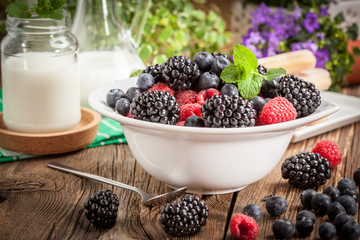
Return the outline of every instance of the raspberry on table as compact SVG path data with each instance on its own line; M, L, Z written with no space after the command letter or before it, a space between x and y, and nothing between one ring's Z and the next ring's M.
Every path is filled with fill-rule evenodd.
M265 104L263 108L262 109L260 116L260 123L264 125L273 124L284 122L296 119L297 115L296 109L293 106L288 100L282 97L275 97Z
M330 165L331 168L335 167L340 164L342 160L342 156L341 152L340 152L337 144L330 140L323 140L318 142L312 152L318 153L329 161Z
M164 83L157 83L153 85L148 91L148 92L153 91L158 91L160 90L164 92L169 92L170 94L170 95L174 96L174 92L175 92L168 84Z
M279 219L274 222L272 228L274 234L277 239L289 239L294 235L295 231L295 226L291 220L283 218L284 219Z
M196 103L192 104L187 104L180 106L179 122L180 121L184 121L189 117L193 115L195 115L201 117L202 117L201 106L200 104Z
M198 93L192 90L185 90L181 91L176 91L174 94L175 97L180 107L181 106L187 104L192 104L197 102L197 97Z
M221 94L217 89L211 88L209 89L203 90L199 92L196 98L198 104L203 105L204 105L205 101L209 99L214 95L220 96Z
M232 235L235 240L247 239L248 240L254 240L256 239L259 232L259 227L254 218L251 217L244 214L238 214L234 216L233 216L231 220L230 221L230 228Z

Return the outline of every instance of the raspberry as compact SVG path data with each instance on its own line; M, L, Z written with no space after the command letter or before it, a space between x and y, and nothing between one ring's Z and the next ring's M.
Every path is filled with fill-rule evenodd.
M153 85L148 91L148 92L153 91L158 91L160 90L164 92L169 92L170 94L170 95L174 96L174 91L168 84L164 83L157 83Z
M199 92L196 99L198 104L203 105L204 105L204 104L206 100L211 98L213 95L217 95L220 96L221 94L218 90L213 88L208 88L210 89L203 90Z
M255 220L251 217L244 214L237 214L231 219L230 224L230 228L232 235L236 240L241 239L254 240L256 239L259 232L259 227Z
M185 122L186 121L180 121L178 122L174 125L180 126L184 126Z
M179 122L180 121L184 121L189 117L193 115L195 115L201 117L202 117L201 106L200 104L196 103L192 104L187 104L180 106Z
M187 104L195 103L197 102L196 97L197 99L197 93L195 91L191 90L184 90L182 91L176 91L174 95L179 105L179 106Z
M126 116L126 117L133 118L133 116L130 111L129 111Z
M320 155L328 160L331 168L335 167L340 164L342 159L342 155L338 148L337 144L330 140L323 140L318 142L312 152L317 153L321 154Z
M293 106L288 100L282 97L275 97L265 104L261 112L260 117L260 123L264 125L284 122L296 119L297 115L296 109Z

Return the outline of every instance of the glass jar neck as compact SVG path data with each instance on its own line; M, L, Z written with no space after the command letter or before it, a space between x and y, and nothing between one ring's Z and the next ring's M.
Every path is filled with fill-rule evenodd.
M71 24L71 20L70 13L64 10L62 13L65 16L61 20L57 20L49 18L43 18L34 13L31 18L22 18L12 17L8 15L5 23L7 32L11 34L30 35L36 35L53 34L68 31L70 31Z

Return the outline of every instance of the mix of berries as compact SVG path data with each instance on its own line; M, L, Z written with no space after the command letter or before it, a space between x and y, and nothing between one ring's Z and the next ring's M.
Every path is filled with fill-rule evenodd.
M204 200L201 200L198 196L192 195L187 195L182 197L179 201L169 203L162 208L160 213L160 217L159 221L165 232L174 237L188 236L193 235L199 231L200 231L201 227L205 226L209 214L209 210Z
M106 228L112 227L116 223L117 214L119 203L117 195L110 190L102 190L92 195L84 204L85 210L85 215L88 220L95 225Z
M240 95L240 90L237 83L227 83L221 79L221 74L231 63L225 54L217 53L199 52L191 59L184 56L174 56L169 58L161 65L157 64L143 69L137 80L137 87L131 87L125 92L121 89L112 89L107 93L106 100L107 104L120 114L142 120L166 124L184 126L227 128L273 124L288 121L311 114L321 104L320 92L311 84L293 75L283 75L270 80L266 75L268 70L260 64L256 70L264 77L260 93L249 100ZM143 99L148 91L155 95L157 91L167 92L175 98L171 100L171 107L164 101L160 110L153 105L147 102L140 103L136 96L141 95ZM200 117L202 121L196 119L196 125L192 119L190 125L185 124L187 118L194 115ZM203 106L200 110L200 114L190 110L198 107L194 104ZM155 96L151 101L158 101ZM179 106L181 113L176 113ZM166 112L173 112L168 116ZM172 115L180 115L178 118Z

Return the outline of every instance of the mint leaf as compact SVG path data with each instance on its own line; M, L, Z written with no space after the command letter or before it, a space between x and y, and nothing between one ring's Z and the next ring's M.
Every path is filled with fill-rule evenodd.
M260 74L252 72L246 79L245 79L239 82L238 83L238 89L241 96L249 100L255 96L257 96L260 91L262 83L262 78Z
M234 64L237 65L239 64L240 65L244 66L245 70L256 70L258 66L258 61L254 53L253 53L246 47L242 45L237 45L234 49L233 54Z
M55 10L57 9L61 9L64 5L66 2L66 0L50 0L51 9Z
M129 75L131 76L129 77L135 77L140 75L142 71L143 70L137 70Z
M6 9L5 12L10 16L20 18L31 18L32 15L31 14L28 8L28 4L23 0L17 0L14 2L9 4Z
M220 78L224 81L228 83L237 83L238 81L239 71L237 66L235 65L230 65L224 69L223 70L221 73Z
M271 68L267 70L267 76L266 74L265 80L270 81L277 77L282 76L280 75L284 75L286 74L286 70L282 68Z
M56 20L60 20L65 16L59 11L55 11L40 9L42 10L36 10L36 12L40 17L45 18L51 18Z

